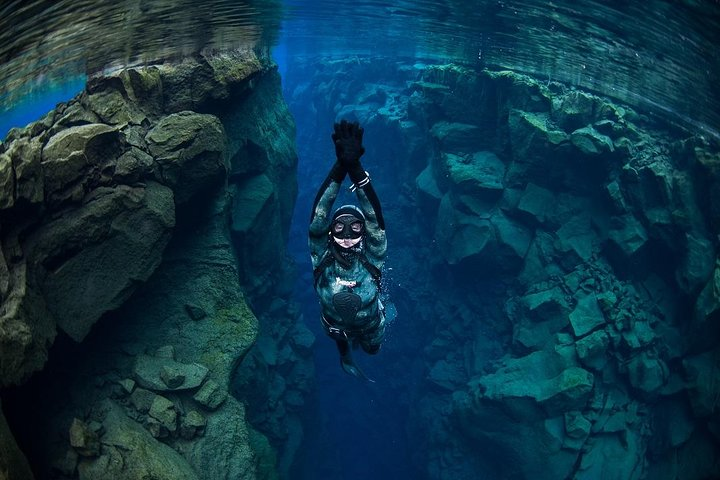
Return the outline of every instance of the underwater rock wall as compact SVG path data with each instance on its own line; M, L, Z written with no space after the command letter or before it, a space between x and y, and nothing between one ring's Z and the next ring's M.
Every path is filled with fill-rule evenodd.
M393 266L391 293L402 315L392 328L415 339L426 363L424 385L412 402L414 420L408 429L420 452L417 457L432 479L476 478L707 478L719 476L720 412L716 401L720 392L720 308L719 217L720 149L709 140L674 127L669 119L652 118L586 92L508 72L476 71L455 65L406 64L379 58L343 60L314 60L291 64L290 76L299 82L289 90L291 104L308 107L308 118L357 118L365 127L372 178L399 194L384 204L389 235L395 234L388 262ZM431 259L429 264L418 265L417 258Z
M231 394L231 376L258 336L259 326L249 302L270 303L287 275L282 262L295 193L294 124L281 97L278 72L248 50L189 59L177 64L135 68L92 80L82 94L26 128L12 131L0 148L2 262L0 268L2 303L0 322L0 386L25 385L3 390L3 408L13 433L39 478L275 478L275 453L265 437L247 424L244 405ZM16 450L2 448L0 469L9 467L11 478L31 478L20 457L5 457ZM289 305L274 311L287 325L297 321ZM15 444L3 427L0 444Z

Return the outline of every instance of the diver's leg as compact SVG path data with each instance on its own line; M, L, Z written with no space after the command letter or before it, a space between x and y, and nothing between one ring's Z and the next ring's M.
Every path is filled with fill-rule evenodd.
M362 348L367 354L374 355L378 353L380 349L385 336L385 317L381 313L381 319L377 327L368 332L366 332L360 340L360 344Z
M350 347L350 341L346 340L336 339L336 343L340 357L340 361L343 371L351 375L370 382L374 382L373 380L367 377L364 373L354 362L352 355L352 351Z
M378 353L381 347L379 344L375 345L364 342L362 342L361 345L363 349L366 353L370 355L374 355Z
M341 358L347 356L350 351L350 348L348 340L340 339L336 339L336 344Z

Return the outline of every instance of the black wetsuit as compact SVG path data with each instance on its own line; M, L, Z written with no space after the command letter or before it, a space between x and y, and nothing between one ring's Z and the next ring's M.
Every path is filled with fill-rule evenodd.
M385 325L384 311L380 300L380 273L385 259L387 243L381 209L371 184L356 190L359 207L365 217L365 235L358 245L345 250L335 243L329 232L332 219L332 209L341 185L331 174L321 187L316 197L309 229L309 244L315 276L315 287L322 309L322 323L326 332L337 341L342 356L345 338L349 344L356 342L368 353L376 353L384 339ZM356 300L355 308L347 308L347 299Z

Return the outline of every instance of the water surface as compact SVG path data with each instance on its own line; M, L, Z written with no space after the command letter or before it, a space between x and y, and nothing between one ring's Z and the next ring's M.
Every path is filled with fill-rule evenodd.
M175 1L15 1L6 3L0 11L0 113L24 97L41 94L44 90L82 75L133 64L159 62L206 50L224 50L250 45L263 51L276 46L289 55L348 55L370 53L407 58L439 59L495 69L511 69L576 85L672 118L681 123L716 136L720 126L720 95L715 87L720 79L720 7L717 1L661 0L638 2L583 0L579 1L499 0L487 1L435 0L359 1L341 2L326 0L214 0L205 2Z

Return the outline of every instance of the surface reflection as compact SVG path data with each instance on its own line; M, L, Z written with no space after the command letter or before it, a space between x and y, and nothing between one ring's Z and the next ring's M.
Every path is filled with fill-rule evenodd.
M255 0L249 1L213 0L198 2L188 0L156 1L129 0L29 1L16 0L5 4L0 10L0 104L8 105L39 88L46 88L54 83L61 83L67 78L135 64L146 64L190 55L203 50L224 50L275 43L281 12L281 0Z
M140 63L151 63L190 55L200 51L282 45L290 56L367 54L458 62L480 68L509 69L587 89L674 119L679 123L716 136L720 126L720 94L715 86L720 78L720 5L717 1L707 2L658 0L634 2L588 0L547 2L538 0L357 0L349 3L326 0L274 0L146 1L134 0L28 1L14 0L0 8L0 110L30 92L79 73L89 73Z

